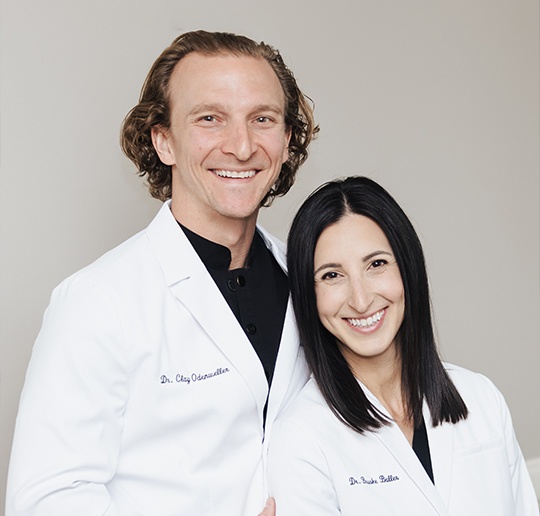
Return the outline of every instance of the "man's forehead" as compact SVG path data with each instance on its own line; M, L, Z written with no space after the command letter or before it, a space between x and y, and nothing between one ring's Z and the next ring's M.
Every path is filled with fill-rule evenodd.
M251 67L261 69L267 68L277 77L272 67L267 60L262 57L223 51L223 52L214 53L210 54L194 51L183 57L175 66L171 75L171 83L174 79L181 80L187 75L192 76L193 71L201 72L201 69L209 73L218 73L218 71L224 72L236 63L241 63L243 67L247 69Z
M253 92L258 91L268 96L268 100L263 103L276 104L270 101L271 97L277 98L274 93L279 92L279 104L285 105L285 93L277 75L272 67L263 57L223 52L212 54L206 54L199 52L191 52L179 61L176 65L171 76L168 87L170 100L174 102L174 98L177 93L184 94L189 91L196 96L201 96L207 92L225 90L228 85L235 82L239 84L248 83L253 87ZM210 98L202 101L207 102L214 101Z

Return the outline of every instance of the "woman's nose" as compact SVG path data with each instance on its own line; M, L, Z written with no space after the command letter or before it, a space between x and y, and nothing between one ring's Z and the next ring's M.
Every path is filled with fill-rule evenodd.
M351 283L349 305L353 308L360 313L366 312L369 308L373 299L373 293L372 293L368 283L362 279L357 279Z

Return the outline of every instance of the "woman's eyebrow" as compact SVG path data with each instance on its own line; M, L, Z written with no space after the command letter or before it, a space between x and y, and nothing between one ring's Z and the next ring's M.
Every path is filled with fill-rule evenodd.
M390 252L381 250L377 250L369 254L363 258L363 263L367 262L376 256L381 254L390 256L390 257L394 256Z
M381 250L377 250L365 256L362 260L365 263L369 261L376 256L381 255L386 255L391 257L393 256L391 252ZM335 262L330 262L322 265L315 270L314 273L315 274L319 273L322 270L328 268L338 268L342 267L342 264Z
M337 263L326 263L317 268L314 272L314 275L326 268L337 268L341 267L341 264Z

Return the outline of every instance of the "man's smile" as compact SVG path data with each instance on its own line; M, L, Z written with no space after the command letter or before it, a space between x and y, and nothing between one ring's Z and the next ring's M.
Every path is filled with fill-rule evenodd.
M236 171L230 170L216 169L212 169L213 173L220 177L231 178L250 178L255 176L257 172L256 170Z

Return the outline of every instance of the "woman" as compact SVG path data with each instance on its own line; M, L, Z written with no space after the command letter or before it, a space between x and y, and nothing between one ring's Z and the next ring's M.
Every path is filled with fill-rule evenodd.
M268 478L270 493L277 499L277 516L322 515L426 515L525 516L538 514L538 505L512 425L508 409L501 394L486 377L440 361L436 348L431 319L428 283L421 244L408 218L390 195L380 185L364 177L353 177L328 183L313 193L300 209L292 225L288 243L288 263L293 301L300 335L313 376L294 403L275 424L269 449Z

